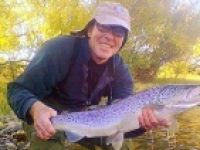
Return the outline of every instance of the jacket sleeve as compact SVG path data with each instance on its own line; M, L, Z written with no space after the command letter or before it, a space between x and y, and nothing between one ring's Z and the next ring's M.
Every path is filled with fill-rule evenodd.
M44 98L46 96L50 94L54 86L59 82L63 80L68 71L69 64L69 60L71 55L72 50L70 51L73 47L73 39L68 37L59 37L46 42L41 48L22 74L14 81L9 83L7 87L7 99L9 104L19 118L30 123L31 119L27 112L29 110L33 103Z
M128 96L133 95L133 80L131 75L128 69L127 65L124 64L122 58L120 56L116 55L114 61L114 80L112 84L112 99L115 99L124 98Z

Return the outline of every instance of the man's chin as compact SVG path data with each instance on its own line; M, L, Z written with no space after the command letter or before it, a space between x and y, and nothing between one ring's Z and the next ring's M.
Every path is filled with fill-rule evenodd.
M98 56L96 60L99 61L96 63L103 63L107 61L108 61L109 57L107 57L99 56L99 58Z

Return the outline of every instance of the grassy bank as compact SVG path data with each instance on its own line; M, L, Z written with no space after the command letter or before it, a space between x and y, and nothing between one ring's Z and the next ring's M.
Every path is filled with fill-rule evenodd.
M0 115L4 115L9 113L11 109L10 108L7 102L6 96L7 90L6 91L7 83L1 82L0 83L1 87L0 85Z

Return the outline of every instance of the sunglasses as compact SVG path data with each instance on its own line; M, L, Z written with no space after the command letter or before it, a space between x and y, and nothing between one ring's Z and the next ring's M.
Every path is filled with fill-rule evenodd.
M127 30L124 28L120 26L114 25L106 25L100 24L96 22L95 24L97 28L100 32L105 33L112 31L113 35L119 37L125 37L127 33Z

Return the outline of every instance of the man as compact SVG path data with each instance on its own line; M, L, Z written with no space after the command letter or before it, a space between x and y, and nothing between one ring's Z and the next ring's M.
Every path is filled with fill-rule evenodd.
M130 29L130 17L127 10L124 7L117 3L112 3L106 2L99 5L96 10L94 17L86 26L83 30L72 34L74 36L64 36L55 38L45 43L44 45L28 66L22 75L8 85L8 101L11 107L19 118L30 124L24 126L29 132L31 144L30 149L64 149L64 147L58 144L55 130L50 122L50 118L65 110L70 111L77 111L89 109L91 106L100 104L99 103L102 96L108 97L108 104L110 104L113 100L126 97L133 94L133 83L131 75L118 53L125 43ZM142 128L151 129L161 125L166 125L162 121L157 119L150 108L145 108L139 118L138 118ZM90 149L94 149L95 144L102 146L106 149L105 143L101 137L96 139L85 139L79 143ZM132 136L136 133L128 133L127 136ZM56 141L59 146L55 147ZM140 130L143 132L146 130L142 129ZM30 128L32 124L34 128Z

